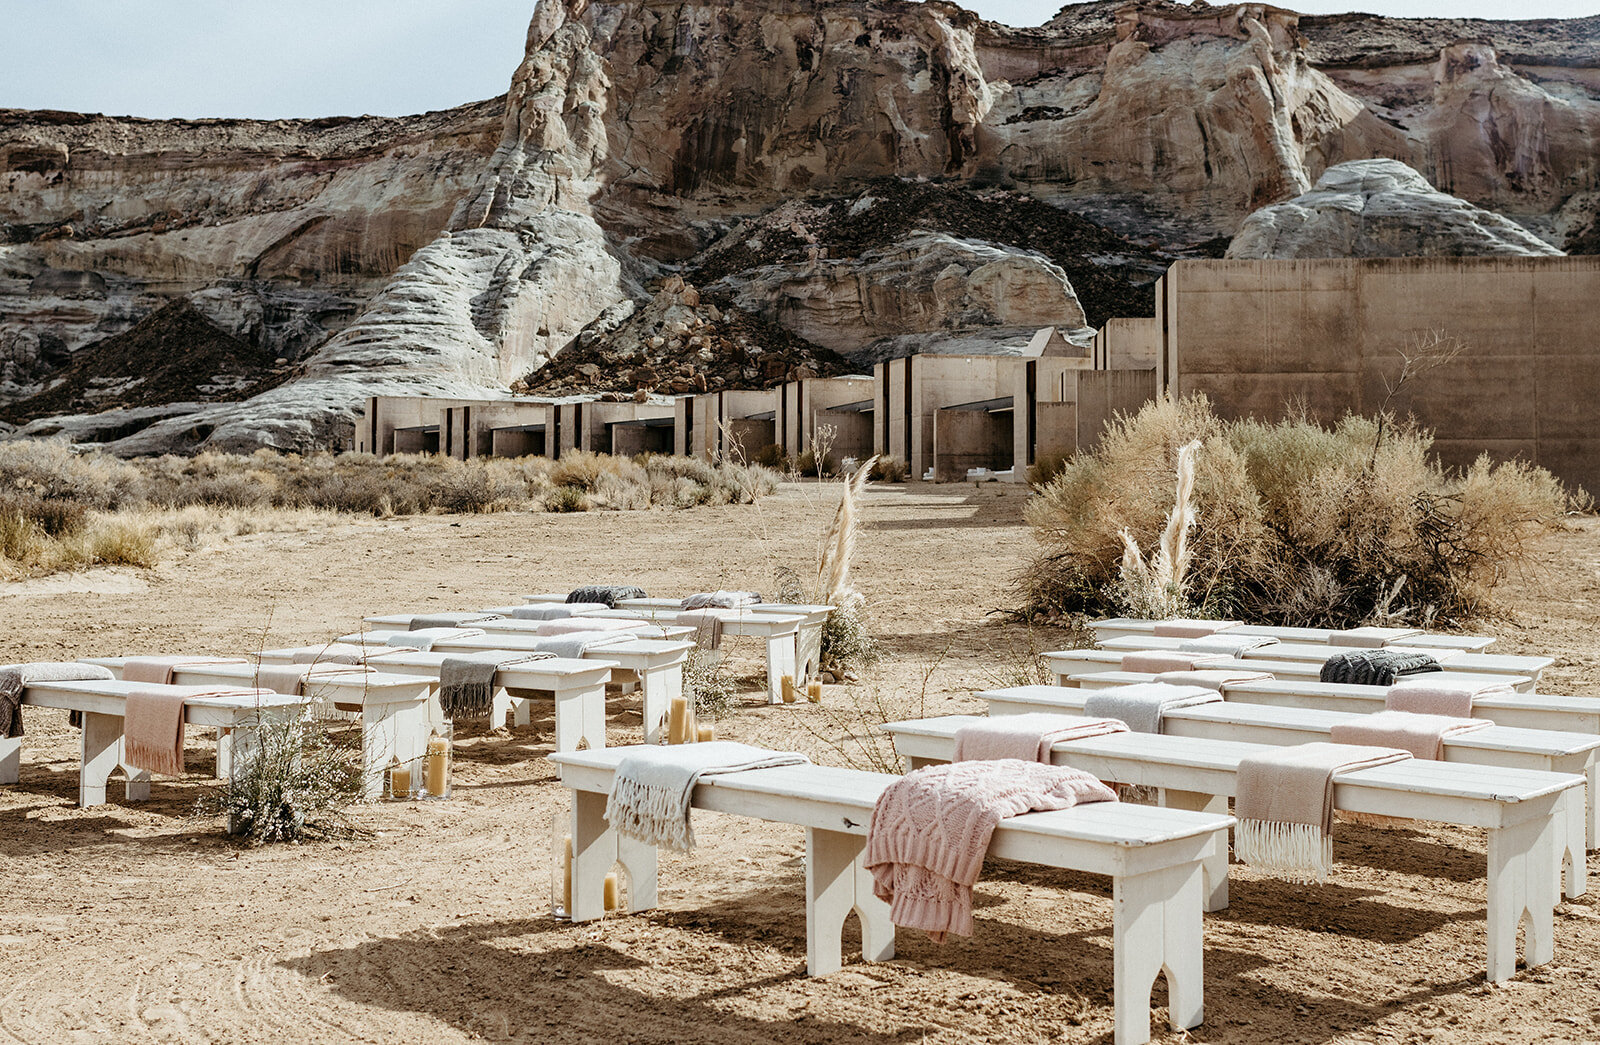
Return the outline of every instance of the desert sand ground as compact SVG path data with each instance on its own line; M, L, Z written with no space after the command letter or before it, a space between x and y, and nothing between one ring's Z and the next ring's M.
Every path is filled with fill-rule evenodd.
M978 933L940 947L902 931L896 960L805 978L801 831L697 813L698 851L662 857L660 909L574 927L549 917L549 823L564 799L547 762L551 724L464 735L451 802L362 806L355 818L376 834L363 840L241 850L191 812L209 757L194 738L188 779L157 783L150 803L75 809L75 738L60 714L30 711L21 783L0 793L0 1033L19 1042L537 1041L542 1042L1110 1042L1109 882L1089 876L991 862L978 889ZM810 568L837 495L813 485L790 486L761 505L631 513L324 520L297 532L258 532L173 558L150 572L108 571L14 585L4 595L8 660L161 652L236 653L266 645L326 640L373 612L488 606L527 592L623 578L666 594L723 586L770 588L774 565ZM1483 983L1484 835L1432 824L1382 830L1341 821L1336 830L1336 873L1324 887L1293 887L1236 865L1231 908L1206 918L1205 1024L1186 1037L1158 1028L1158 1040L1221 1042L1600 1041L1600 907L1593 892L1558 909L1556 961L1493 987ZM759 704L757 649L736 647L731 664L745 680L742 706L719 727L730 738L805 750L820 762L862 757L840 731L844 719L878 701L904 713L978 710L972 691L1026 676L1030 651L1064 645L1066 633L1004 624L991 612L1009 604L1007 585L1032 550L1018 490L965 488L872 489L856 569L888 657L856 687L829 687L822 707ZM1546 690L1597 693L1595 629L1600 616L1600 525L1584 520L1540 545L1546 576L1512 582L1500 649L1558 655ZM611 743L637 737L637 705L624 696L612 702Z

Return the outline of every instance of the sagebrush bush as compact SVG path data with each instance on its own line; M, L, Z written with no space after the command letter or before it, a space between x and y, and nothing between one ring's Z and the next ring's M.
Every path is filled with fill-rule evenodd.
M272 718L249 731L246 747L230 780L204 795L195 806L198 816L226 816L228 833L256 844L346 836L357 832L342 810L362 800L364 787L359 736L353 731L336 735L314 720Z
M869 473L869 478L873 481L896 483L906 482L909 477L909 465L902 459L879 455L874 461Z
M1277 423L1218 420L1203 397L1157 401L1110 424L1098 448L1074 457L1028 504L1025 512L1042 548L1019 582L1028 612L1043 615L1131 613L1117 586L1124 528L1145 548L1157 540L1172 506L1177 450L1191 440L1200 440L1193 491L1197 509L1190 545L1188 600L1196 613L1296 625L1342 627L1374 622L1457 625L1493 614L1492 590L1507 574L1530 563L1529 541L1559 524L1570 498L1548 471L1520 462L1492 463L1484 456L1463 472L1447 470L1431 454L1431 433L1391 419L1381 439L1374 419L1349 416L1329 427L1298 416Z
M551 490L545 497L543 505L545 511L556 513L585 512L591 510L593 504L588 494L580 488L564 486L560 486Z
M1038 489L1047 485L1059 475L1071 459L1070 455L1051 453L1039 455L1026 471L1026 481L1031 488Z

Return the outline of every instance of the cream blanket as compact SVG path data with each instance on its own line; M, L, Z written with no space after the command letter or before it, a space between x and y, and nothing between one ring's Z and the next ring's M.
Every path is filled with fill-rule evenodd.
M1084 714L1090 717L1115 719L1126 723L1128 729L1134 732L1156 734L1161 733L1163 715L1178 708L1223 701L1221 694L1215 690L1199 686L1182 686L1153 682L1089 691L1085 699Z
M800 753L775 751L728 741L710 741L702 743L668 746L645 745L632 749L619 761L607 802L604 818L620 833L647 843L681 851L691 850L695 844L690 815L694 786L704 776L807 763L808 759Z

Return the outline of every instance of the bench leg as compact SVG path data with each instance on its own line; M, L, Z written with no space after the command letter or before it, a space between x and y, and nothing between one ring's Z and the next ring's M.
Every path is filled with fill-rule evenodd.
M819 671L823 630L823 625L819 623L801 625L796 637L797 675L797 684L809 681Z
M1592 759L1585 769L1586 785L1585 819L1586 841L1587 850L1600 849L1600 759Z
M1205 912L1213 912L1226 909L1229 903L1228 885L1229 855L1226 846L1217 846L1211 855L1202 862L1203 881L1206 892ZM1212 813L1224 816L1229 815L1228 797L1167 789L1162 790L1162 805L1171 808Z
M123 721L122 717L84 711L80 743L80 777L79 806L87 807L106 803L107 780L121 763L123 752Z
M18 782L20 778L20 762L21 738L10 738L0 737L0 784L13 784Z
M661 742L671 698L682 695L682 669L680 665L638 672L641 693L644 738L647 745Z
M604 915L604 880L614 863L621 863L628 875L628 911L633 912L654 908L657 903L657 855L654 847L617 835L604 818L606 794L574 790L571 827L573 844L572 905L568 913L573 923L598 919Z
M1118 875L1113 882L1114 924L1114 1045L1141 1045L1149 1040L1150 998L1156 975L1166 971L1170 1022L1175 1030L1198 1026L1203 1020L1202 875L1199 864L1181 864L1138 875Z
M872 894L872 878L861 863L866 838L852 834L809 828L806 832L807 856L806 865L807 975L819 976L838 971L842 965L842 936L844 924L854 909L861 925L863 960L886 961L894 956L894 927L889 918L889 905Z
M1556 864L1559 873L1564 865L1564 874L1561 880L1562 896L1571 899L1586 893L1586 865L1587 853L1586 832L1587 810L1586 793L1579 793L1578 789L1570 789L1563 799L1565 828L1557 833Z
M767 660L768 694L770 704L782 704L782 680L787 677L793 680L797 671L795 635L770 636L767 640Z
M217 743L216 758L215 779L229 779L231 775L231 768L234 756L233 746L234 740L234 730L229 727L217 727L216 738Z
M603 748L606 744L605 725L605 688L603 684L581 688L559 689L555 691L556 752Z
M488 726L491 730L500 728L507 725L508 718L514 715L514 702L505 687L496 685L492 700Z
M1550 817L1536 817L1512 826L1488 830L1487 947L1487 977L1493 983L1512 977L1516 966L1516 931L1526 918L1525 955L1529 968L1548 962L1553 956L1553 910L1558 898L1558 867L1552 863L1559 844L1554 835L1563 816L1559 806Z
M531 716L532 700L524 696L519 698L510 698L511 710L511 726L528 726L531 722Z
M423 703L408 707L369 705L362 708L363 792L365 799L374 800L381 797L385 772L392 759L407 763L425 752L428 730L427 705Z

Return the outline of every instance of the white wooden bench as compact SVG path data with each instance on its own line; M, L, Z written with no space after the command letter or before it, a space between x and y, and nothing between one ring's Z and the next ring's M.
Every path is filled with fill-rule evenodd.
M483 612L502 614L499 618L473 622L459 627L465 629L474 629L491 632L532 633L545 621L520 620L511 617L505 608L487 610ZM407 631L415 615L402 613L373 615L364 618L364 622L384 631ZM662 634L648 637L676 641L690 641L694 639L696 629L688 626L670 624L663 626L651 624L659 629ZM598 610L575 616L592 617L604 615L609 611Z
M803 684L819 671L823 632L829 616L835 607L825 604L763 602L744 607L751 615L792 616L801 618L796 637L796 684ZM660 613L681 612L681 599L641 598L617 600L617 608L627 610L649 610ZM565 603L566 595L558 593L543 593L523 596L525 603L538 604ZM490 611L510 614L510 607Z
M642 639L627 639L588 650L578 661L607 668L610 682L625 685L637 683L644 714L644 726L647 736L654 738L660 736L672 698L683 696L683 670L694 644L686 641ZM489 651L528 652L537 649L536 638L512 631L437 640L429 652L438 653L484 652ZM336 642L383 641L390 637L402 637L406 633L378 631L341 636ZM590 736L594 723L590 722L583 727L584 736ZM525 709L517 722L524 725L527 720Z
M432 726L428 712L429 680L424 677L377 673L345 676L313 675L307 677L304 696L313 705L355 715L361 723L365 798L377 799L382 793L384 771L393 759L410 764L423 757ZM173 684L248 687L256 687L257 669L251 664L176 664L172 673ZM231 730L220 730L218 740L218 775L226 776L234 756ZM104 666L120 679L127 658L85 658L83 662Z
M1447 649L1420 649L1407 643L1392 645L1386 648L1424 653L1440 658L1440 667L1444 672L1508 676L1525 676L1536 681L1543 670L1555 662L1553 657L1489 654ZM1319 673L1323 663L1336 655L1361 652L1356 649L1313 644L1281 642L1254 648L1241 655L1241 659L1266 662L1300 662L1317 665ZM1178 650L1188 639L1154 636L1109 639L1101 643L1102 649L1121 652Z
M80 740L79 805L86 807L105 803L108 779L119 766L124 770L126 800L145 801L150 793L150 771L126 766L123 742L123 723L127 695L134 690L147 689L151 686L115 680L84 681L34 683L23 688L20 702L25 706L44 707L81 712L83 720ZM311 698L269 694L195 699L184 706L185 725L230 730L246 729L274 717L298 717L305 713ZM0 738L0 783L15 783L19 780L21 738ZM250 756L249 744L236 748L232 769L236 772ZM183 687L199 694L215 687Z
M1114 1034L1116 1045L1137 1045L1149 1039L1149 996L1158 973L1167 973L1170 1020L1176 1030L1196 1026L1202 1021L1202 861L1225 852L1229 815L1099 802L1066 810L1028 814L1002 821L993 834L988 853L996 857L1108 875L1113 878ZM871 961L894 957L894 932L885 903L873 897L871 877L861 864L866 830L877 798L896 776L803 764L707 777L694 788L692 807L794 825L806 828L807 972L815 976L837 971L842 965L841 929L853 909L861 922L863 959ZM571 918L580 922L603 916L603 877L619 861L629 877L629 910L651 909L657 902L657 862L654 848L615 834L604 819L606 797L625 748L553 755L563 783L574 792L572 819L573 864Z
M1071 685L1076 677L1089 674L1121 670L1123 656L1133 650L1053 650L1042 655L1048 669L1057 676L1060 685ZM1320 682L1322 662L1258 659L1250 657L1220 659L1205 667L1269 673L1281 680L1308 682ZM1531 676L1466 672L1458 669L1451 672L1451 681L1472 681L1491 682L1510 686L1514 690L1531 691L1535 683ZM1172 652L1158 650L1149 652Z
M1582 803L1583 778L1567 774L1412 759L1338 775L1334 791L1335 807L1341 810L1486 828L1488 836L1487 873L1487 974L1490 981L1502 981L1515 973L1517 928L1526 921L1525 956L1530 968L1552 960L1554 948L1554 909L1560 894L1560 861L1576 803ZM1166 805L1223 812L1234 792L1240 760L1263 749L1263 745L1126 732L1060 743L1053 750L1054 761L1087 771L1103 780L1161 788ZM973 716L950 716L884 725L910 769L952 758L956 733ZM1211 909L1226 905L1226 857L1205 862Z
M798 635L802 618L798 616L755 613L749 608L716 611L727 615L722 624L723 637L748 637L764 640L766 648L767 690L769 704L782 703L782 682L785 677L795 681L798 670ZM586 616L595 618L636 619L659 624L672 624L683 610L617 609L597 611Z
M1383 646L1395 645L1426 649L1455 650L1481 652L1496 641L1495 637L1434 633L1412 628L1376 628L1346 629L1346 631L1362 632L1381 642ZM1239 624L1218 633L1226 636L1275 638L1281 642L1326 645L1334 645L1334 637L1342 632L1335 629ZM1155 620L1131 618L1111 618L1089 622L1098 642L1119 638L1137 638L1154 636ZM1359 648L1351 645L1339 648Z
M1575 898L1586 890L1586 851L1598 848L1596 815L1597 753L1600 749L1600 734L1572 733L1492 725L1479 730L1445 737L1443 761L1478 765L1499 766L1578 775L1585 777L1584 803L1573 805L1575 815L1566 831L1563 855L1566 865L1564 895ZM1282 746L1328 740L1334 724L1362 717L1360 713L1228 702L1224 701L1172 709L1162 715L1163 732L1168 735ZM1081 715L1092 691L1082 688L1030 685L989 690L978 693L992 716L1038 712Z

